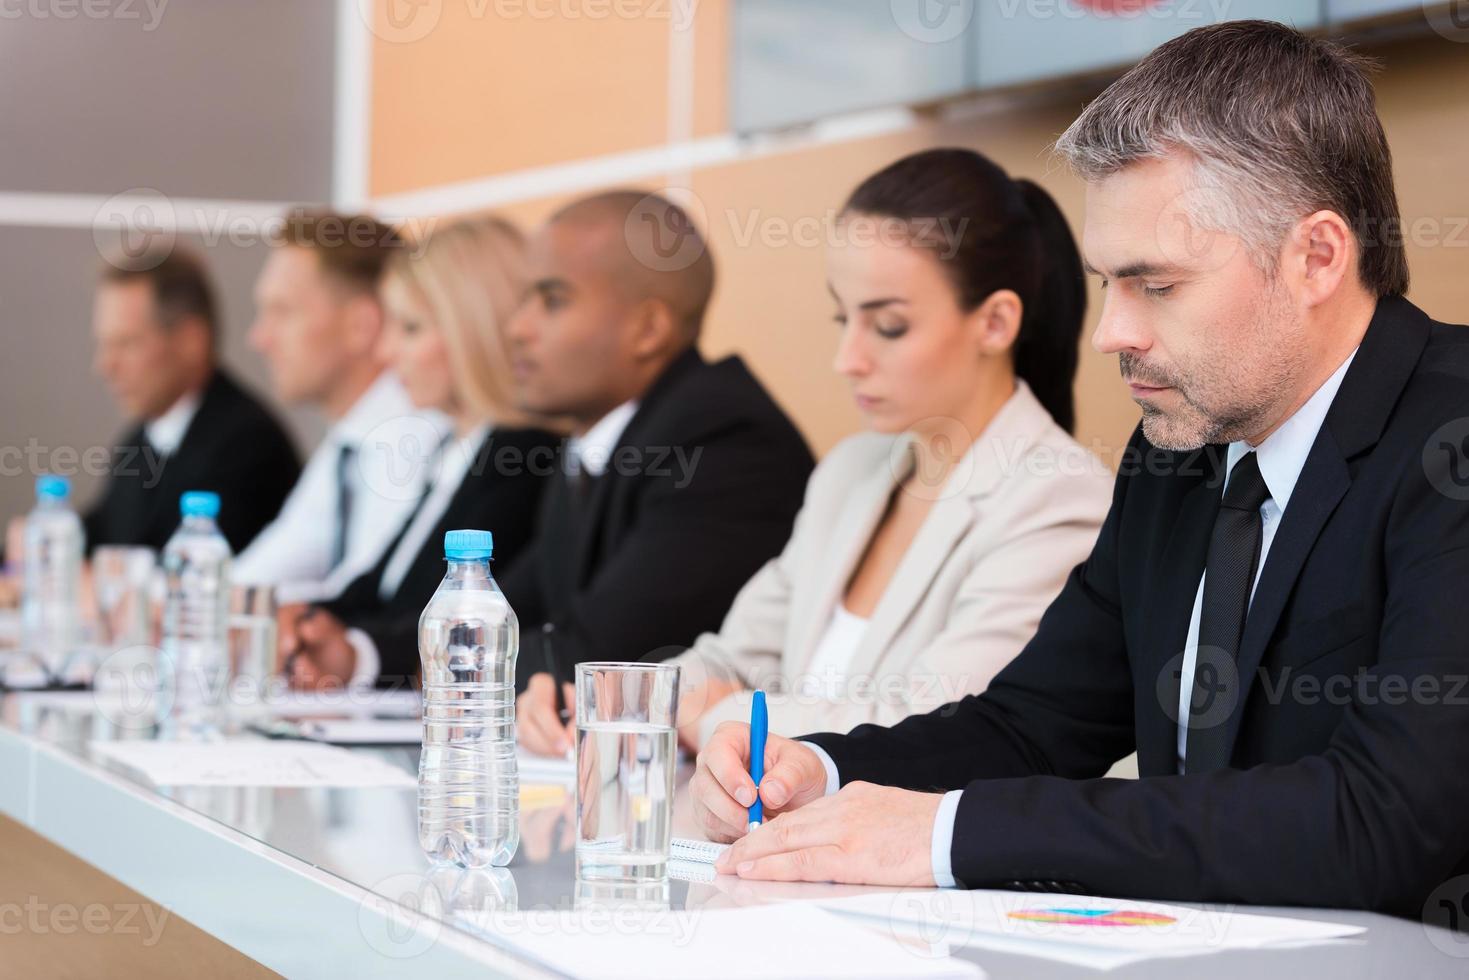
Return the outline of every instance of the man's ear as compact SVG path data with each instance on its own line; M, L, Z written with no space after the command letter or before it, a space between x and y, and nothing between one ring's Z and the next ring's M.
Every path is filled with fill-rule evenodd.
M1281 269L1293 291L1309 306L1316 306L1329 299L1348 278L1355 275L1358 261L1358 249L1355 236L1346 220L1332 210L1321 210L1301 220L1288 237L1283 248Z
M1009 353L1013 347L1019 332L1023 317L1023 302L1017 293L1008 289L1000 289L991 294L966 318L969 327L977 339L982 353L987 356L996 356Z
M649 360L664 356L680 344L682 328L672 310L663 299L649 298L638 303L629 314L631 322L631 351L640 360Z
M381 305L375 297L357 293L346 300L343 309L345 343L352 354L359 356L375 356L375 352L382 334L383 316Z
M213 333L209 326L201 317L188 315L181 318L168 328L173 336L173 343L182 361L193 366L202 366L211 363L215 357Z

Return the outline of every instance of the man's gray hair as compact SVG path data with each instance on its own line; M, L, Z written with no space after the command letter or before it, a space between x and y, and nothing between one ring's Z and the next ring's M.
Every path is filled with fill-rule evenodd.
M1389 147L1377 113L1370 76L1376 65L1339 44L1308 36L1274 21L1235 21L1196 29L1160 46L1095 99L1059 140L1056 148L1080 176L1089 181L1101 180L1136 162L1183 152L1195 162L1187 210L1197 227L1237 234L1267 271L1273 271L1281 242L1298 220L1318 210L1333 210L1351 225L1361 251L1359 274L1363 285L1377 296L1405 294L1409 277Z

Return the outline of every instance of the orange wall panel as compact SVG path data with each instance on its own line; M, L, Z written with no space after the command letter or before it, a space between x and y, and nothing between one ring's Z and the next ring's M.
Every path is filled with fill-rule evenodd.
M666 139L669 35L681 4L668 0L451 0L423 5L425 20L397 28L386 17L386 4L401 0L382 0L372 33L369 192L378 196L660 144Z

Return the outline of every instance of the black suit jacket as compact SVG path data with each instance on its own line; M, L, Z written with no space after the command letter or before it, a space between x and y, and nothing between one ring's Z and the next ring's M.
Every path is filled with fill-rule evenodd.
M569 682L572 663L596 660L666 659L690 645L701 632L717 629L739 589L788 539L813 462L809 449L788 418L737 357L710 364L692 349L675 360L644 395L607 465L580 507L573 507L571 484L563 471L554 479L529 560L510 569L502 584L523 625L518 672L521 689L532 673L545 669L541 623L553 625L556 664Z
M445 575L444 534L457 529L489 529L494 535L494 564L507 567L523 552L531 538L544 487L555 469L557 439L547 432L527 429L494 429L478 449L475 460L435 528L420 549L390 600L381 599L378 584L407 527L406 523L375 566L352 581L338 597L321 605L344 623L367 633L377 648L381 662L378 684L385 687L399 687L419 673L417 637L418 618Z
M832 755L843 781L863 780L925 790L963 789L950 858L955 876L964 886L1017 887L1163 899L1366 908L1418 916L1434 886L1469 870L1469 471L1469 330L1435 323L1404 299L1382 299L1295 486L1258 582L1238 658L1238 678L1211 712L1233 744L1231 769L1177 776L1175 746L1179 664L1221 490L1225 447L1170 454L1134 435L1116 484L1113 504L1091 557L1074 571L1028 646L985 692L888 728L873 726L811 737ZM1097 779L1136 748L1141 780Z
M205 387L197 410L174 454L162 458L146 443L143 425L128 432L114 449L107 481L101 496L84 517L88 549L107 544L144 545L161 550L179 523L179 496L187 490L211 490L222 497L218 525L235 553L241 552L276 515L300 474L300 463L292 442L276 417L220 367Z

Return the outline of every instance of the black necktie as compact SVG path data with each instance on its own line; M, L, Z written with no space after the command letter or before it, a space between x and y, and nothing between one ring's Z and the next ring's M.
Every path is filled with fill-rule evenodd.
M1227 720L1240 703L1246 680L1227 668L1236 663L1262 547L1263 527L1260 508L1271 496L1259 469L1257 453L1249 452L1233 468L1213 529L1208 552L1184 766L1188 773L1214 771L1228 766Z
M348 444L344 444L339 447L336 469L336 515L337 519L332 551L331 565L333 569L341 564L345 556L349 534L353 500L353 492L351 474L352 465L355 459L356 448Z

